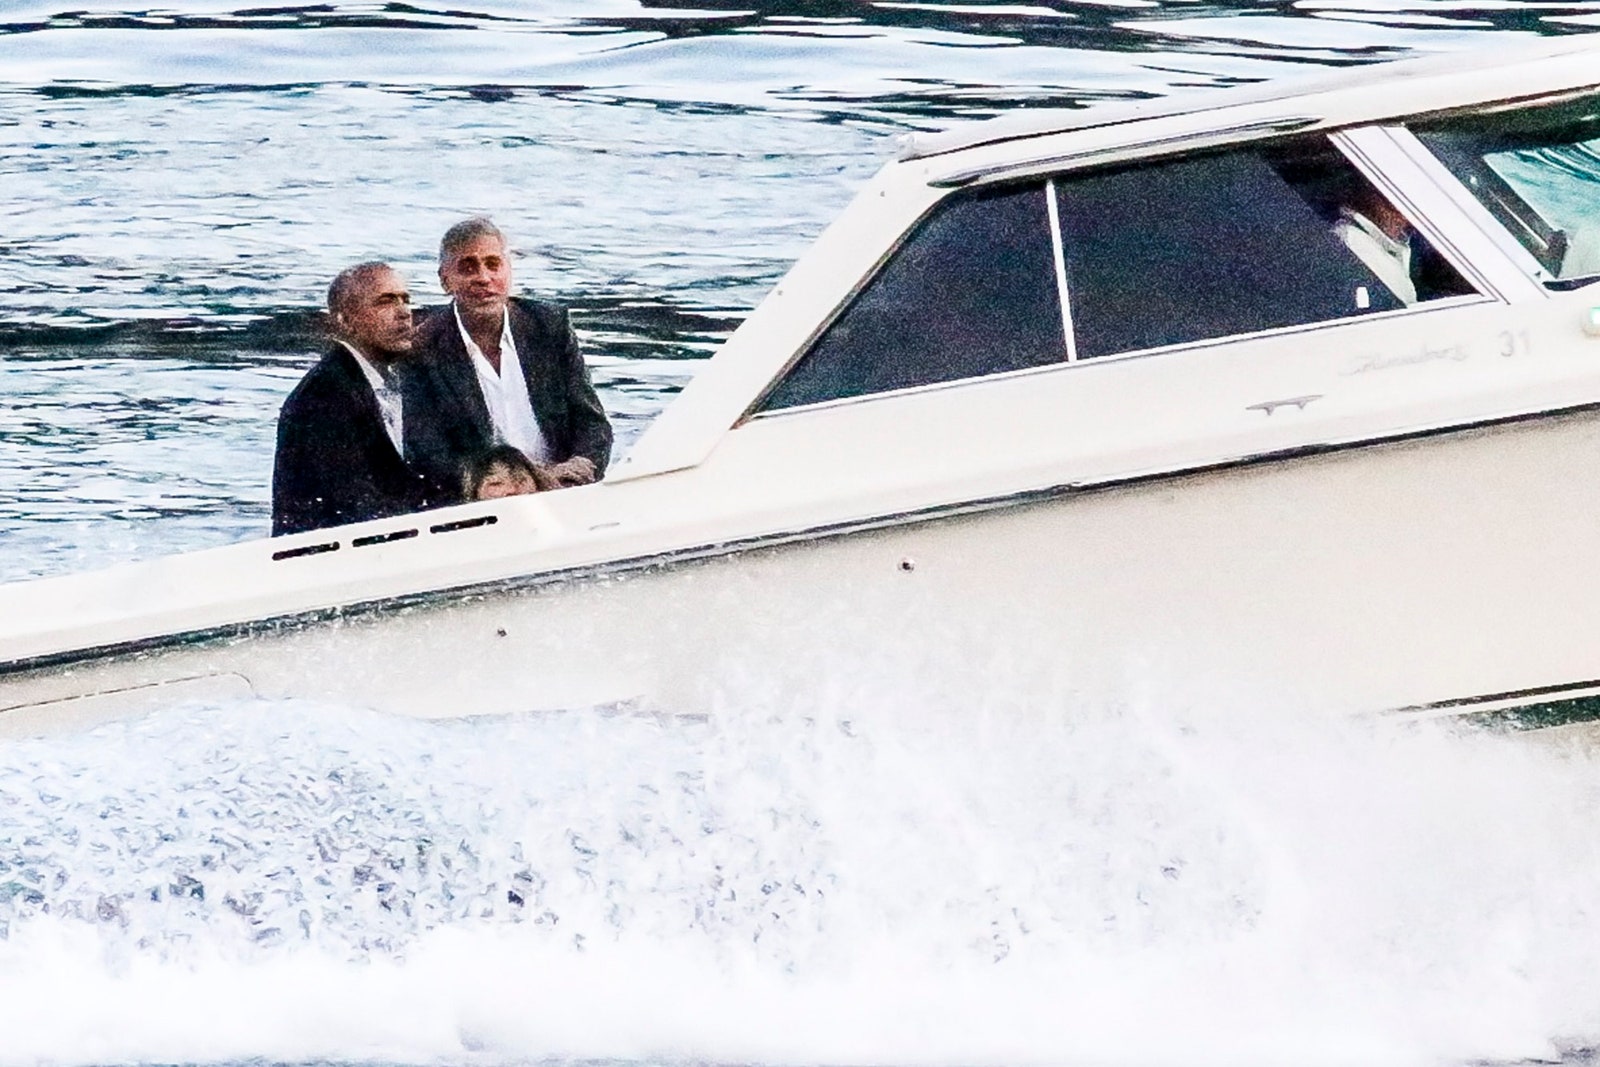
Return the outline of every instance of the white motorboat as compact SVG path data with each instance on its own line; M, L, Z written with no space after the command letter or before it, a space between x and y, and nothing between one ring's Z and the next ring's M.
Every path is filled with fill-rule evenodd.
M1088 684L1142 662L1360 709L1455 715L1535 708L1546 722L1585 715L1600 689L1600 181L1600 37L1568 36L1490 57L1473 54L1363 68L1310 84L1232 90L1080 112L1033 111L914 140L868 185L601 484L250 543L0 588L0 723L12 733L50 730L191 699L310 698L432 717L561 708L627 699L691 709L696 681L746 659L775 674L872 658L874 639L962 657L1000 633L1013 664L1044 663Z

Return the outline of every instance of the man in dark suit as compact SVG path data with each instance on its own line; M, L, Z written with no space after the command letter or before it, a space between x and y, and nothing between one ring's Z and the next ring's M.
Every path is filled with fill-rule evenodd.
M410 297L405 281L385 263L368 262L344 270L331 284L328 295L329 320L336 342L294 389L280 411L273 481L273 535L280 535L407 513L459 501L461 488L450 477L425 473L406 459L412 452L432 456L440 450L427 419L420 417L415 393L401 382L415 342Z
M510 444L547 469L563 485L581 485L602 477L610 457L612 430L594 390L565 310L539 300L511 297L512 266L504 235L489 219L472 218L452 226L440 242L439 281L453 302L430 313L418 329L417 340L434 427L434 440L448 449L454 470L497 444Z

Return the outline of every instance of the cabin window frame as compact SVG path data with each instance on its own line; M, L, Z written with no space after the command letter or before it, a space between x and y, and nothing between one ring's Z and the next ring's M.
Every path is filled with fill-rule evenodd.
M1459 246L1482 228L1439 217L1441 205L1463 209L1454 196L1430 197L1421 183L1425 176L1439 183L1428 167L1417 167L1407 181L1382 169L1372 157L1384 158L1369 135L1411 134L1404 129L1369 125L1341 129L1309 130L1280 137L1183 148L1139 160L1099 161L1044 171L1000 172L980 182L954 186L909 223L895 242L872 265L749 404L736 426L749 421L828 409L840 406L1039 374L1056 373L1087 365L1114 365L1124 361L1209 349L1220 345L1263 340L1487 303L1510 303L1506 286L1526 296L1505 262L1491 275L1474 268ZM1156 165L1204 155L1251 151L1274 141L1321 136L1363 177L1397 204L1413 224L1477 292L1442 297L1386 310L1081 358L1078 353L1070 284L1067 276L1057 183L1098 171L1146 163ZM1056 285L1066 343L1064 359L1052 363L769 409L761 406L921 228L951 199L973 189L1005 185L1030 186L1046 195ZM1457 180L1417 141L1417 148L1455 185ZM1525 291L1551 296L1543 287L1532 283ZM1490 220L1487 212L1464 188L1462 192Z
M771 377L747 407L735 426L751 419L881 397L903 395L930 389L1058 369L1066 364L1072 344L1062 283L1065 261L1060 259L1060 232L1055 220L1052 177L1044 174L1030 174L1009 180L955 188L933 201L901 231L890 247L857 279L848 292L794 352L780 371ZM952 200L982 192L995 192L1010 186L1045 198L1046 218L1052 260L1056 261L1054 279L1063 332L1062 358L1052 362L865 393L849 395L773 409L763 409L763 405L833 327L840 321L886 269Z
M1557 278L1517 236L1509 226L1491 210L1456 172L1443 161L1409 126L1394 127L1395 136L1411 145L1418 156L1424 158L1443 175L1442 184L1461 200L1462 207L1480 219L1480 227L1497 241L1506 255L1514 260L1547 298L1571 290L1600 284L1600 275L1590 274L1574 278ZM1413 126L1530 111L1581 102L1588 108L1600 106L1600 85L1594 83L1522 97L1409 117L1403 121ZM1513 189L1513 193L1520 197L1520 191Z
M1415 185L1402 185L1398 195L1409 198L1417 193L1416 223L1425 220L1438 228L1426 234L1443 253L1456 252L1451 262L1470 280L1477 280L1504 302L1512 303L1536 297L1548 300L1554 294L1542 283L1551 279L1547 270L1410 129L1402 125L1380 125L1341 131L1338 136L1354 149L1346 152L1358 166L1370 167L1382 174L1386 182L1395 170L1410 169L1416 177ZM1433 195L1422 197L1424 188Z

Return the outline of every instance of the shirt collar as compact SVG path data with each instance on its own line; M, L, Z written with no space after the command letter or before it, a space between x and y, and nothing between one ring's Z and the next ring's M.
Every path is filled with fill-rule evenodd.
M461 318L458 307L452 299L451 305L457 328L469 355L477 359L487 360L482 351L472 338ZM516 349L511 334L509 320L509 303L503 311L500 345L503 367L507 353L515 355Z
M364 376L375 393L381 392L391 388L388 376L382 371L366 356L350 343L342 339L337 339L339 343L354 357Z

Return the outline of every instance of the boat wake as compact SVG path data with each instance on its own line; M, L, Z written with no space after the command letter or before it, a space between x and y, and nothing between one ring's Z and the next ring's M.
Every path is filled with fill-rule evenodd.
M1418 1063L1549 1056L1597 1037L1600 784L1586 761L1540 744L1450 729L1349 721L1248 701L1177 700L1134 689L1122 700L1089 699L1058 680L969 665L965 684L909 664L868 678L820 677L804 691L775 692L730 677L690 716L582 713L442 722L398 720L349 709L261 703L168 709L139 721L0 749L0 1063L623 1060L817 1064Z

